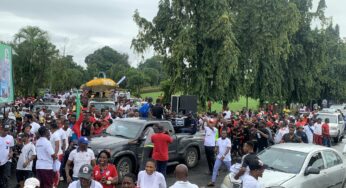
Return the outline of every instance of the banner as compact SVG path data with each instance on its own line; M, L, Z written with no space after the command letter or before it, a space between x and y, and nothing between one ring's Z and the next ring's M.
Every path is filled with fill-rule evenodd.
M14 100L13 75L12 58L12 51L11 47L0 43L0 104L7 103L12 103Z

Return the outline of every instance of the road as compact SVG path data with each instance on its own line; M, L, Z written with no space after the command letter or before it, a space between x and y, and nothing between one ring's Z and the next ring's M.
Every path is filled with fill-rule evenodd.
M208 168L207 165L204 153L203 153L200 161L199 162L198 166L194 168L189 170L189 181L192 183L196 184L201 188L206 187L206 186L211 179L211 177L212 176L204 174L206 173ZM172 185L175 181L174 172L174 166L170 166L167 170L167 176L166 181L168 186ZM217 178L216 185L215 187L220 187L221 182L222 183L223 179L227 173L227 172L226 168L224 168L220 170L219 175ZM344 140L336 145L332 146L335 149L341 152L342 152L343 148L346 143L346 139L344 139ZM16 180L14 175L13 175L10 182L11 186L12 187L10 188L15 187ZM58 187L61 188L65 188L68 186L67 185L63 183ZM346 159L345 155L344 158Z

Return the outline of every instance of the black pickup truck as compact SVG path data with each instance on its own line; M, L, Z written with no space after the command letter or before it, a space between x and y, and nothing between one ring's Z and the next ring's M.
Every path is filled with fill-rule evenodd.
M111 162L116 165L120 177L125 174L130 172L134 173L138 172L139 166L141 163L144 141L146 137L145 133L147 128L155 124L159 124L169 131L173 141L169 146L169 160L168 165L176 164L182 162L186 164L190 168L194 167L198 164L203 146L203 137L198 135L180 134L175 134L174 129L170 121L160 120L141 119L131 118L122 119L116 120L110 125L102 136L92 138L89 146L94 152L96 157L101 150L106 149L111 150Z

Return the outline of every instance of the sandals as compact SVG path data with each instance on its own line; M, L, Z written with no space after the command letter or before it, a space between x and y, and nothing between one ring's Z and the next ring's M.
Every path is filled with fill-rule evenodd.
M210 182L206 185L209 187L214 187L215 186L214 182Z

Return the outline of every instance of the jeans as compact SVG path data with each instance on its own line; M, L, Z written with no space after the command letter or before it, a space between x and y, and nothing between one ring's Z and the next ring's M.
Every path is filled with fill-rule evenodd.
M330 147L331 147L331 145L330 138L328 137L323 137L323 146Z
M222 160L217 158L215 161L215 162L212 175L212 182L214 182L215 183L219 168L221 167L222 163L224 163L227 167L228 170L230 170L231 165L231 161L222 161Z
M215 147L213 146L205 146L205 152L208 165L209 171L211 174L213 171L215 160L215 155L214 151Z
M167 162L169 161L156 161L157 165L157 171L161 173L165 176L166 176Z

